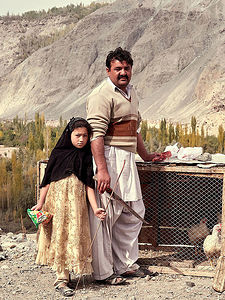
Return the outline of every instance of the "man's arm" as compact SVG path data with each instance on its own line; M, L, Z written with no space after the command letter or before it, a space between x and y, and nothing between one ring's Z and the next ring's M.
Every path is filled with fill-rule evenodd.
M108 171L105 157L104 152L104 138L102 137L98 137L98 138L92 141L91 144L92 153L97 167L97 177L98 183L97 187L99 192L103 194L106 189L106 188L110 187L110 177Z
M137 151L141 158L145 161L151 161L153 158L160 157L160 153L155 153L157 152L152 153L148 153L144 145L144 144L141 133L138 133L137 136Z

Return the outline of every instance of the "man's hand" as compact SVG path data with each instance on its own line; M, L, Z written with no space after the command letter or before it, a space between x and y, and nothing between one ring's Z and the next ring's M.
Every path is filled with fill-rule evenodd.
M163 161L168 158L172 156L171 152L169 151L165 151L167 152L157 153L157 155L152 159L153 163L155 160L156 162L159 161Z
M104 193L106 189L110 187L110 183L111 179L107 170L98 170L96 175L97 177L97 188L100 194Z
M161 153L154 152L152 153L148 153L145 158L144 161L158 161L159 158L160 160L161 154Z
M148 153L146 149L145 148L144 143L142 138L141 133L138 133L137 138L137 151L141 158L145 161L162 161L166 159L167 158L171 157L171 153L170 151L159 153L156 152L152 153Z

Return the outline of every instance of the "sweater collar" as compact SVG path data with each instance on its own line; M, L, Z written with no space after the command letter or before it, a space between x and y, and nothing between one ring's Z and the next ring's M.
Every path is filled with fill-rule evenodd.
M132 85L130 84L128 84L126 88L127 92L128 93L126 93L115 85L114 84L109 77L107 79L109 83L110 83L113 88L114 91L119 91L126 99L130 100L131 95L131 91Z

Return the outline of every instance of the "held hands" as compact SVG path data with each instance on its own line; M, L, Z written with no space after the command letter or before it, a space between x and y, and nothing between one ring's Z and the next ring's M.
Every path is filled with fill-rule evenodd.
M102 222L105 218L107 213L106 212L103 208L98 208L94 210L94 213L96 217L98 217Z

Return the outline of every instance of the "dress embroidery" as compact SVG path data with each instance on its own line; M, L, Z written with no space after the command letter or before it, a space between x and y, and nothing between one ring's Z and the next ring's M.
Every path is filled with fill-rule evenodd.
M38 242L38 252L36 262L38 264L51 266L55 271L60 272L64 270L72 271L77 274L91 274L92 271L91 262L92 261L90 247L91 242L89 224L85 185L73 174L70 176L55 182L51 182L43 209L53 214L52 222L45 225L40 225L40 234Z

